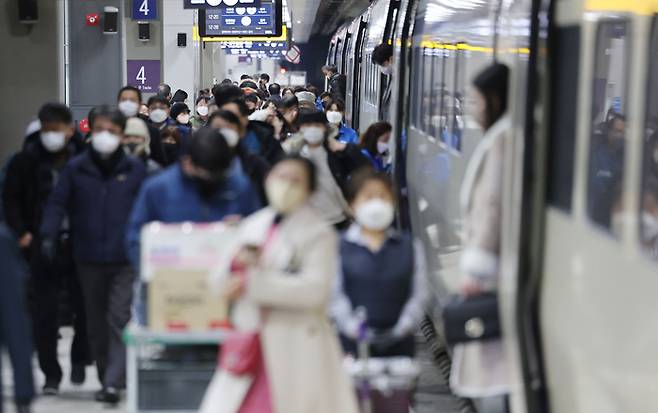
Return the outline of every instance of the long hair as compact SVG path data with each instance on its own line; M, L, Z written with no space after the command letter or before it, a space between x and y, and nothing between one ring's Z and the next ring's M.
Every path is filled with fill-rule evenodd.
M486 120L485 129L490 128L494 123L500 119L507 109L507 100L509 77L509 70L506 65L499 63L494 63L485 69L476 76L473 81L474 87L481 93L485 100L486 108Z
M367 150L370 154L374 156L378 155L377 143L380 136L392 131L392 127L391 124L385 121L381 121L373 124L364 132L360 139L359 147Z

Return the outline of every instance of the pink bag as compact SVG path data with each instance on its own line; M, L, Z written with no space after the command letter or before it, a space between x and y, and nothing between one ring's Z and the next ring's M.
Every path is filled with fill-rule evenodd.
M271 398L268 380L264 363L262 363L246 396L238 412L239 413L273 413Z
M258 333L254 332L239 332L235 331L230 333L228 337L221 346L219 364L221 368L230 372L236 375L255 375L261 368L263 363L260 345L260 338Z

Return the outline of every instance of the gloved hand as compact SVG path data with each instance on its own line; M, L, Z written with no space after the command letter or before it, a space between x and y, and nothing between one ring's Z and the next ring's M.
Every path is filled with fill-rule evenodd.
M385 353L391 349L394 346L401 341L402 337L395 335L392 331L388 330L387 331L381 332L374 334L371 340L371 346L374 352L381 353Z
M50 265L55 259L56 255L56 244L53 240L45 239L41 243L40 250L42 258Z

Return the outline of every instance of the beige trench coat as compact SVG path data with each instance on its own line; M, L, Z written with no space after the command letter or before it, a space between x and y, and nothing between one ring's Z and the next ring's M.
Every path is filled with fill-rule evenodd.
M508 117L504 116L490 128L476 148L470 161L465 175L460 199L464 218L464 247L460 262L462 275L477 278L485 290L496 290L498 281L502 211L502 201L504 154L505 142L510 136L511 124ZM500 395L508 392L508 379L506 359L501 339L492 341L474 342L455 346L451 377L451 387L455 393L461 396L474 398Z
M354 389L343 366L342 353L335 333L327 318L327 309L336 273L337 237L333 229L308 207L303 207L281 222L277 233L264 252L258 269L250 271L247 291L234 320L237 327L244 329L260 324L263 349L275 413L358 413ZM246 219L241 225L239 238L242 245L264 245L275 216L273 209L265 208ZM236 397L228 384L226 398ZM258 315L262 309L262 321L253 321Z

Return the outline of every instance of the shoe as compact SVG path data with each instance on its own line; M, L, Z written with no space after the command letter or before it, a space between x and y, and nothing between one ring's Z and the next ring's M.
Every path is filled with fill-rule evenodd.
M47 378L46 382L43 387L42 390L43 395L48 396L54 396L59 394L59 381L49 380Z
M86 369L84 365L73 365L70 378L71 383L77 386L83 385L86 379Z
M96 393L95 397L96 401L112 405L115 405L119 403L120 399L119 391L117 389L110 387L102 390Z

